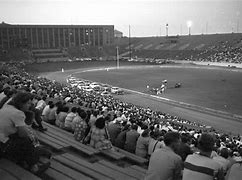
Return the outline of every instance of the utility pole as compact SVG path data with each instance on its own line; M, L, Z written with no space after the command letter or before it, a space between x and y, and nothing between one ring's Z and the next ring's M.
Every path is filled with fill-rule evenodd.
M119 47L117 45L116 49L117 53L117 69L119 69Z
M131 37L130 28L130 24L129 26L129 48L130 54L129 52L130 56L130 61L132 57L131 46Z

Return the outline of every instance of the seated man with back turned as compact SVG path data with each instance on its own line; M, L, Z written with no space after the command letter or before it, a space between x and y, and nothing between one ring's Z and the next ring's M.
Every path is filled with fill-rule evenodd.
M216 178L218 180L223 180L224 178L224 174L222 166L213 159L211 158L211 154L214 146L214 142L215 142L212 135L205 133L201 135L201 136L198 140L198 147L200 152L199 153L195 153L191 155L188 155L185 161L184 166L183 179L186 180L195 180L193 179L200 180L212 180Z
M182 176L182 161L181 157L177 154L176 153L180 145L181 140L180 139L180 134L176 132L168 132L164 137L164 142L166 146L162 148L155 151L151 156L147 173L145 179L146 180L181 180Z

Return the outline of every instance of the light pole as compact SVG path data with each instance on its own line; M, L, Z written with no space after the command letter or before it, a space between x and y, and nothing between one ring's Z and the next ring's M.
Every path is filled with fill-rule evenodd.
M116 49L117 53L117 69L119 69L119 47L117 45Z
M187 20L188 33L189 37L191 35L191 31L192 21L190 19L188 22Z
M169 26L167 22L166 27L166 36L168 36L168 30Z
M130 24L129 27L129 49L130 53L129 51L130 59L131 61L132 58L131 45L131 37L130 28Z

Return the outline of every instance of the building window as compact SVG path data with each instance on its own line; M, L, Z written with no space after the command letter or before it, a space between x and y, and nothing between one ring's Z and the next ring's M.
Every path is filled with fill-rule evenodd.
M44 47L47 48L48 48L48 37L47 28L43 28L43 33Z
M74 29L75 35L75 46L79 46L79 39L78 28L76 28Z
M54 43L53 30L54 29L50 28L48 29L49 39L49 45L52 49L54 47Z
M54 31L55 47L59 47L59 41L60 41L58 33L58 28L55 28Z
M42 39L42 28L38 28L37 30L38 44L39 48L43 48L43 45L42 42L43 44Z

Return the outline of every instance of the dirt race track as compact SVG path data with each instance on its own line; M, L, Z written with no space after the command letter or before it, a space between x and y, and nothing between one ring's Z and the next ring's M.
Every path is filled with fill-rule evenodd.
M50 79L54 79L64 83L67 76L74 73L78 77L94 81L106 83L124 88L133 90L132 92L122 96L118 96L118 99L138 105L161 111L203 124L208 125L225 132L231 132L234 134L242 134L242 121L241 117L242 113L242 86L241 81L242 69L232 69L217 67L193 66L184 66L160 66L138 67L115 69L106 69L99 71L95 71L81 72L88 69L87 67L78 69L66 70L64 73L59 71L57 72L44 73L43 75ZM168 87L165 93L160 97L171 99L171 101L160 99L155 96L151 96L146 89L146 85L153 87L158 87L163 79L168 79ZM178 89L173 88L176 82L182 82L182 88ZM133 91L142 92L137 94ZM183 104L178 102L186 102Z

